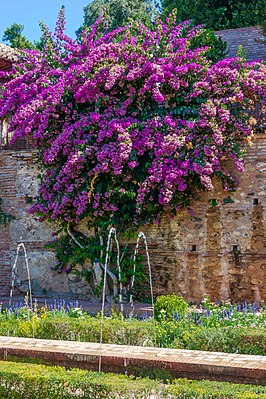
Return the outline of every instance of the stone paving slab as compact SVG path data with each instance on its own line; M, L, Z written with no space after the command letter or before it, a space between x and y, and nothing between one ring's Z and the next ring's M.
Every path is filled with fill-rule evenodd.
M196 351L172 349L105 344L68 341L49 340L0 336L0 358L7 359L12 356L26 358L36 358L68 367L77 367L85 369L98 370L100 356L103 371L134 373L134 371L142 369L149 370L164 370L174 377L184 377L194 379L207 379L243 383L266 384L266 357L253 355L231 354L216 352Z

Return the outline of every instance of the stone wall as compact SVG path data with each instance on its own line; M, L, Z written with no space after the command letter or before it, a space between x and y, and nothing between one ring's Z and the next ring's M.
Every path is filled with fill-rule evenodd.
M266 300L266 237L265 233L266 177L266 134L257 136L253 145L248 150L246 157L246 169L244 174L238 176L241 182L235 193L224 192L218 183L214 192L204 193L199 193L198 198L192 205L192 213L182 213L178 218L170 219L165 218L164 223L159 227L147 230L152 256L156 293L174 292L182 295L191 301L198 301L205 293L209 294L212 300L223 299L257 301Z
M0 224L0 297L8 294L10 290L11 270L14 263L18 243L23 242L27 250L28 257L32 280L32 290L34 295L44 295L60 297L76 297L77 294L91 294L91 290L86 283L82 282L74 276L58 275L49 269L55 264L55 257L53 253L44 246L51 240L52 228L45 223L38 222L35 217L27 212L33 197L37 195L38 183L37 177L38 171L34 160L35 156L34 152L0 150L0 196L3 200L2 210L13 215L15 219L8 223L7 228ZM19 287L14 294L26 293L28 289L28 285L26 267L23 251L20 251L20 255L18 261L18 273L15 286Z
M175 293L183 295L187 300L194 301L201 300L204 294L209 294L212 300L229 298L235 301L260 301L266 299L266 237L265 233L266 179L266 134L256 135L253 146L249 148L246 157L246 172L239 176L240 184L235 193L224 192L218 184L212 193L198 193L198 199L192 203L192 213L184 212L175 218L165 217L162 224L144 229L148 239L153 272L154 288L156 294ZM30 199L36 195L37 187L37 169L34 163L34 152L1 150L0 155L0 197L4 200L2 209L14 215L15 219L9 223L7 227L0 226L0 296L9 294L11 269L14 262L17 244L24 241L27 249L32 276L33 294L62 297L83 297L89 299L93 296L90 287L78 277L71 275L58 275L50 271L50 267L55 263L54 254L44 246L50 239L51 229L47 224L36 221L34 217L27 213ZM21 255L18 267L19 271L16 284L21 292L27 292L25 261ZM135 243L131 242L132 250Z

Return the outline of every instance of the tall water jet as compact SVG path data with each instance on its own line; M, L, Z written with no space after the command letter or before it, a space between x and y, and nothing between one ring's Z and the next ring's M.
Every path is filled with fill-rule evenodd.
M101 370L101 362L102 354L101 356L102 347L103 329L104 315L105 299L106 289L107 267L108 265L110 248L112 235L113 235L116 243L117 249L117 267L118 271L119 287L119 300L122 316L123 316L122 290L121 274L120 257L120 253L119 244L117 238L116 229L113 227L109 230L106 251L105 263L104 266L103 287L102 307L101 312L101 322L100 339L99 360L99 373Z
M137 241L134 253L133 260L133 274L131 282L131 291L133 292L134 285L135 281L136 271L136 259L139 249L139 243L142 238L145 246L146 255L149 273L150 290L151 294L152 315L154 318L154 303L153 288L152 281L151 266L149 253L148 248L146 235L142 232L141 231L138 235ZM132 309L134 304L133 298L133 294L131 292L130 297L130 302Z
M29 267L28 259L26 249L24 243L19 243L17 246L16 256L15 261L12 268L11 281L11 286L10 295L9 306L11 306L15 281L16 275L16 267L20 250L22 248L24 252L25 261L26 265L28 279L29 291L30 304L31 310L33 307L32 294L31 285L31 281Z

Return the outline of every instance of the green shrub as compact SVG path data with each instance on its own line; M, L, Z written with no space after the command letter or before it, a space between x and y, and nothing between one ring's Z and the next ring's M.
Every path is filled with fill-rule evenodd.
M199 381L193 381L185 379L179 379L174 381L173 381L172 385L169 386L167 390L170 398L199 399L266 399L266 394L265 387L248 385L238 384L234 384L221 382L205 381L207 380Z
M184 346L187 349L192 350L215 351L231 353L241 353L266 356L266 331L262 329L255 330L250 328L205 328L200 328L194 329L193 334L190 334L189 339Z
M88 320L68 319L64 320L56 319L46 319L41 321L38 333L38 338L48 339L71 340L86 342L100 342L100 336L101 320L96 318L92 318ZM154 346L154 332L155 330L153 322L143 322L135 320L131 320L124 322L119 319L105 319L103 325L103 334L102 338L104 343L110 343L126 345L147 346Z
M174 294L170 294L172 295L166 295L158 296L155 303L154 308L154 315L155 319L159 320L168 319L172 320L173 316L173 314L178 314L180 318L184 317L184 315L188 309L188 305L185 300L181 297Z
M216 62L226 57L227 51L226 52L227 44L220 38L222 37L216 37L214 33L215 32L210 29L202 29L200 34L199 34L195 36L191 39L191 47L192 49L197 48L202 46L206 46L209 47L209 48L206 54L207 59L211 60L212 62Z
M144 398L148 397L150 393L155 391L157 385L154 381L146 379L139 379L133 382L131 378L121 375L107 374L95 372L90 372L76 369L70 370L66 370L62 367L56 367L24 363L0 362L0 399L69 399L73 398L100 399L119 398L128 398L130 393L131 397L138 398Z
M161 399L165 398L172 399L260 399L266 399L265 387L257 386L214 382L206 381L192 381L184 379L175 380L172 384L166 385L159 381L154 381L147 378L139 378L127 377L123 375L108 374L74 369L70 370L66 370L62 367L56 367L32 364L0 361L0 399L72 399L76 398L97 399L133 399L147 399L152 397L155 399Z
M97 318L79 319L54 317L50 318L40 319L34 322L34 329L31 321L27 321L13 320L0 322L0 335L6 335L31 338L32 337L43 339L65 340L69 340L85 342L99 342L100 336L101 320ZM107 343L142 346L155 346L155 323L152 321L145 322L134 319L129 319L124 322L118 318L116 319L105 319L103 325L103 343Z

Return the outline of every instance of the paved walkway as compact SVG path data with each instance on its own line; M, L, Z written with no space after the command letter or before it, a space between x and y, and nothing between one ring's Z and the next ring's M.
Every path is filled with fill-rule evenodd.
M217 352L191 351L187 350L167 349L118 345L64 341L21 338L0 336L0 359L7 359L11 356L26 358L38 358L52 363L69 367L77 367L85 369L98 370L99 364L99 360L101 357L101 370L114 372L133 373L137 370L163 370L173 377L184 377L194 379L208 379L241 383L250 383L266 385L266 357L262 356L233 354L229 354Z

